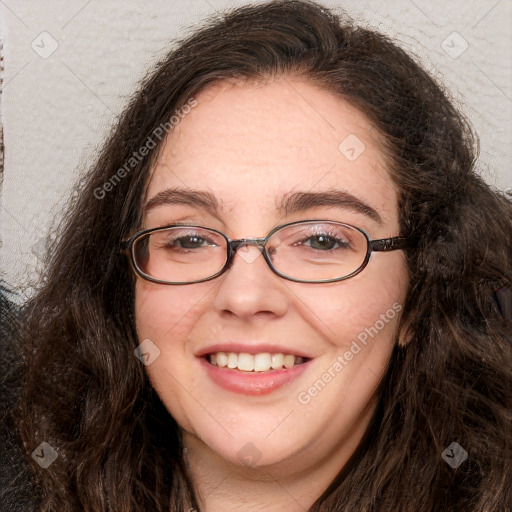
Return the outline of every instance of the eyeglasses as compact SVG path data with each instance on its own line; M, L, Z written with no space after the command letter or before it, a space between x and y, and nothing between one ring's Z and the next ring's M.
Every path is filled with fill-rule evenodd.
M180 285L204 282L218 277L231 267L237 250L244 245L257 245L270 268L274 273L287 280L305 283L325 283L345 280L361 272L368 265L372 251L384 252L403 249L412 245L407 237L396 237L373 240L363 229L339 222L324 220L303 220L275 227L265 238L249 238L230 240L226 234L215 229L194 225L175 225L144 230L137 233L122 242L122 251L128 255L134 272L142 278L156 283Z

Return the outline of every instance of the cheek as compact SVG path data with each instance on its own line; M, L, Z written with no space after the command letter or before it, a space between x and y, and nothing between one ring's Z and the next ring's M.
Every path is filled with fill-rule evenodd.
M399 313L403 308L409 282L408 273L402 255L398 253L379 254L385 258L372 258L371 263L359 274L347 280L322 286L296 289L297 305L303 317L332 344L343 348L359 337L364 341L365 333L369 336L368 331L375 332L371 327L377 327L379 338L392 338L400 317Z
M150 353L151 362L145 366L145 370L152 385L169 412L180 425L191 430L193 422L189 419L189 393L194 393L197 386L196 376L191 372L186 371L190 362L190 348L187 342L201 312L203 305L210 295L205 287L180 287L155 285L149 282L138 281L135 291L135 313L138 339L146 351Z
M155 284L145 281L137 281L135 295L135 315L138 335L140 340L147 338L158 340L162 340L170 336L172 330L172 338L178 339L179 333L183 334L189 331L197 319L198 313L210 296L214 285L189 287L185 286L166 286Z
M209 295L204 288L192 287L163 286L146 282L139 282L136 287L135 294L135 315L138 339L141 344L141 349L153 355L150 363L144 367L153 385L165 403L169 406L168 401L177 395L179 388L176 384L190 379L190 375L182 374L182 370L187 366L190 358L191 349L188 343L189 337L201 314L202 307Z

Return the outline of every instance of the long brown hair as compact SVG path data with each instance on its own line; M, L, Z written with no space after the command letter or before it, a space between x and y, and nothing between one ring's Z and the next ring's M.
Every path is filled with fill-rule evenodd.
M14 412L37 487L37 511L181 511L200 508L183 455L179 427L158 398L133 352L138 343L134 319L134 281L127 262L119 252L119 242L141 224L140 204L150 170L165 139L154 138L155 147L133 165L125 166L154 132L208 85L229 78L264 81L276 76L298 76L342 97L361 111L377 130L399 198L401 234L415 238L417 247L406 252L411 281L400 324L398 340L379 390L378 408L357 451L310 511L370 512L505 511L512 507L510 480L512 476L512 341L511 324L500 314L494 291L512 286L512 203L501 193L491 190L476 172L477 142L466 120L454 108L442 89L415 61L383 35L354 25L350 20L309 1L292 0L245 6L215 17L190 36L179 42L145 79L122 114L92 168L81 180L48 254L47 269L38 290L25 309L21 339L24 355L24 391L19 408ZM44 441L58 453L57 459L44 470L29 455ZM455 469L441 455L455 441L468 453L468 459Z

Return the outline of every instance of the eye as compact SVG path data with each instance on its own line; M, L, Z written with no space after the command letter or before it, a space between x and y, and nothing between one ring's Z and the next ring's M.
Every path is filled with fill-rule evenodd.
M155 250L163 250L170 252L182 253L203 251L209 248L216 248L223 244L223 238L205 230L190 228L182 228L176 227L168 230L156 231L150 235L150 245Z
M208 246L215 245L212 240L199 236L192 235L190 236L184 236L170 240L168 243L168 245L180 247L188 249L193 249Z
M332 250L336 248L349 248L350 244L348 241L335 237L325 234L318 234L310 237L305 240L310 241L309 244L305 244L315 249L322 250ZM338 245L338 247L335 246Z
M209 247L216 247L217 245L215 241L205 236L193 235L188 235L184 236L174 237L170 236L159 246L170 250L175 249L183 249L192 251L193 250Z
M297 257L313 257L317 258L323 255L330 256L336 255L336 257L348 251L354 251L358 250L364 246L364 235L347 225L339 224L330 224L326 222L317 224L300 224L292 225L276 232L271 247L275 248L277 252L283 253L283 251L292 250Z

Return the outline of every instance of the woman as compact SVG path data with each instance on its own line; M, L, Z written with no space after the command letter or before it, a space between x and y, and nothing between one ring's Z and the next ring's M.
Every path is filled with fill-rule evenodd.
M281 1L238 9L180 42L142 84L79 189L49 255L48 270L40 290L28 306L22 336L26 369L23 399L15 414L38 488L36 511L214 510L407 511L505 511L511 507L511 329L496 303L496 290L506 295L512 284L512 204L503 195L491 191L475 171L476 145L470 128L432 79L405 53L382 35L353 26L311 1Z

